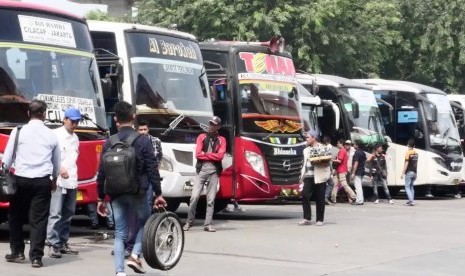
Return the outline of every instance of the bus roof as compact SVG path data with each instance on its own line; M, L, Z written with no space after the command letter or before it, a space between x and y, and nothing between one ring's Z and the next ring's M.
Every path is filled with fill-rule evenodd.
M290 53L286 51L280 52L282 53L276 52L272 53L269 47L261 45L260 46L260 42L255 42L233 41L220 41L215 40L211 41L204 41L199 43L201 49L204 50L218 51L225 52L229 52L231 48L235 48L239 51L249 52L260 52L292 58Z
M445 92L436 88L421 84L412 82L396 80L374 79L357 79L353 80L371 86L373 90L380 90L401 91L417 93L427 93L425 92L431 93L446 94Z
M53 8L51 7L38 4L22 2L14 1L10 1L0 0L0 8L7 9L18 10L33 11L37 11L50 14L57 15L70 18L74 20L78 20L84 22L85 22L85 18L81 16L58 9Z
M296 73L296 77L300 83L307 84L312 84L312 81L315 81L317 85L323 86L344 87L354 87L359 88L366 89L370 90L370 87L359 82L354 81L350 79L345 78L333 75L319 74L312 74Z
M175 30L164 28L146 25L132 23L110 22L106 21L102 21L88 20L89 29L92 31L104 31L123 32L126 30L138 30L146 32L157 33L164 35L173 36L180 38L197 41L196 37L194 35L187 33Z

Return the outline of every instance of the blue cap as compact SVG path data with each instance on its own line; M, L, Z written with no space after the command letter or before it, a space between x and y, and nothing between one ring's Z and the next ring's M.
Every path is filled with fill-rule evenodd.
M315 138L318 138L318 132L316 130L312 129L310 129L306 134L309 136L311 136Z
M80 111L77 109L73 107L71 107L67 109L64 114L65 118L68 118L75 121L80 120L81 120L82 117Z

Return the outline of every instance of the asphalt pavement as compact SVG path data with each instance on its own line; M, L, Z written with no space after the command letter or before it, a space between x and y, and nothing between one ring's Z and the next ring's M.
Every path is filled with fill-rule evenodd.
M302 214L300 203L256 205L242 205L246 210L240 213L221 213L215 216L215 225L218 231L214 233L203 232L202 220L196 221L196 225L187 232L182 258L176 267L167 272L155 270L148 267L146 275L328 275L465 275L465 199L437 198L430 200L418 200L415 207L402 206L406 199L396 199L394 206L382 201L378 204L370 203L360 206L339 203L333 206L327 206L324 226L297 226ZM65 256L60 259L44 258L44 267L39 269L31 268L30 263L18 264L4 262L0 267L0 275L18 276L29 275L84 275L113 275L112 238L105 239L96 231L88 230L81 216L73 222L71 245L80 251L79 256ZM0 253L9 253L7 226L3 224L0 228ZM178 213L184 223L186 216L187 206L181 206ZM138 275L128 268L126 272L130 275Z

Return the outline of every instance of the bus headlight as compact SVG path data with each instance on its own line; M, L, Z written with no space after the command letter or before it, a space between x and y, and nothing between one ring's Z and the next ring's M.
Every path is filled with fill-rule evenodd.
M247 161L254 170L260 174L265 177L265 168L263 158L258 154L254 152L249 151L245 151L245 157Z
M439 165L444 168L447 169L448 169L446 162L441 158L439 157L433 157L432 159Z
M159 169L162 170L168 171L171 172L173 171L173 166L171 162L168 158L164 157L162 157L162 159L159 165Z

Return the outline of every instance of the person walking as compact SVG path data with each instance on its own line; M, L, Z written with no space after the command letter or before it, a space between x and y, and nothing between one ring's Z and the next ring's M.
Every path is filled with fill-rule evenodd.
M218 134L218 131L221 127L221 119L215 115L209 122L209 132L201 134L197 137L196 146L196 154L197 162L196 166L197 174L194 184L190 201L187 221L183 227L184 231L188 231L192 226L194 222L198 199L206 182L206 193L207 207L204 225L204 230L208 232L216 232L216 229L212 225L212 219L214 211L214 203L217 191L217 187L222 168L222 162L226 149L226 139Z
M332 167L332 162L330 162L330 166L331 176L328 180L326 184L325 199L325 203L326 205L330 205L332 204L330 200L331 198L331 193L334 186L333 176L334 172L333 168ZM332 155L332 151L333 145L332 147L330 137L326 136L324 136L322 140L323 145L328 148L328 150ZM332 157L334 158L337 156L336 155Z
M71 249L68 243L69 235L69 231L71 219L75 212L77 189L77 160L79 153L79 140L77 136L74 132L76 128L81 120L81 114L79 110L73 107L69 107L64 113L63 126L52 131L57 136L61 157L61 162L60 173L57 180L57 189L52 193L47 231L47 239L50 246L50 257L55 258L61 258L63 254L77 255L79 251Z
M316 209L316 225L321 227L324 223L325 197L326 183L331 176L330 163L331 159L316 161L309 160L312 156L311 152L323 153L327 156L331 156L331 151L325 146L317 142L318 133L314 130L309 130L306 134L307 142L307 147L305 148L303 153L304 157L304 165L301 171L301 182L303 182L302 197L303 218L297 225L310 225L312 217L311 211L310 200L313 194L315 195Z
M10 245L11 253L5 256L6 262L20 262L25 260L24 252L25 246L23 235L23 224L29 220L30 230L30 243L29 258L34 268L39 268L43 266L42 258L44 254L44 250L47 233L47 225L50 206L51 192L56 190L56 182L60 169L60 151L58 140L51 130L44 124L47 106L45 102L38 100L32 100L29 105L28 112L30 120L20 131L16 127L11 133L2 160L6 169L13 169L16 176L17 191L11 198L8 212ZM17 151L13 153L14 141L18 133Z
M375 199L374 203L377 204L379 203L378 186L382 186L386 197L390 204L395 204L390 194L387 184L387 167L386 156L383 152L383 148L382 144L377 144L374 148L374 153L370 156L369 161L369 176L372 182L373 188L374 199Z
M97 212L102 216L107 216L106 204L103 200L107 195L111 198L111 203L113 210L115 226L114 258L116 275L121 276L125 275L124 260L124 250L125 242L127 238L128 228L127 218L130 211L135 209L138 229L135 243L130 257L128 258L127 265L137 273L146 273L139 258L142 250L142 243L143 227L149 215L149 211L147 207L147 189L150 184L155 194L154 208L166 207L166 201L163 199L157 162L150 139L146 136L142 135L135 136L136 131L133 127L135 120L135 116L131 104L121 101L114 105L115 118L118 128L118 133L107 140L104 145L102 154L102 161L105 155L110 149L113 143L110 141L116 138L121 141L135 137L132 144L136 157L136 174L138 176L139 193L135 194L105 194L104 185L110 185L106 181L107 175L113 172L105 172L103 160L101 163L97 177L98 199Z
M350 187L347 182L348 165L348 157L349 159L348 153L345 147L345 143L343 139L337 141L337 146L339 149L336 159L333 159L332 162L337 164L336 175L332 178L335 184L332 190L331 197L332 202L336 204L336 199L338 191L338 187L337 183L341 184L348 196L349 204L355 201L356 197L355 193Z
M408 199L408 201L403 205L410 206L415 206L414 197L414 182L417 177L417 172L418 154L414 148L415 144L414 139L409 139L407 146L408 148L405 156L405 160L403 170L401 176L402 179L405 175L405 189Z
M352 160L352 169L351 178L353 179L356 192L356 198L355 205L364 205L364 197L363 192L362 181L365 171L366 154L360 147L360 141L355 140L353 145L355 150Z

